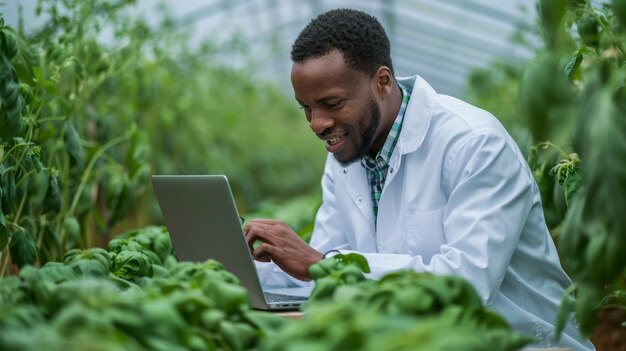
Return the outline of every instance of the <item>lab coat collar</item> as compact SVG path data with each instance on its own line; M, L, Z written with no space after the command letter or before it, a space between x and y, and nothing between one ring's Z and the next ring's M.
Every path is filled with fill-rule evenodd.
M401 155L416 151L423 142L432 118L437 98L437 94L429 84L420 77L416 76L396 79L407 89L412 91L405 115L402 128L396 148L390 159L390 171L387 175L386 185L392 182L400 166ZM370 225L372 238L374 241L376 231L371 199L371 191L365 170L359 161L346 166L340 166L352 198L362 214Z
M405 115L401 132L396 148L400 155L410 153L418 149L422 143L425 137L432 118L437 99L437 94L433 88L423 79L417 75L412 77L398 77L397 81L407 89L412 91Z

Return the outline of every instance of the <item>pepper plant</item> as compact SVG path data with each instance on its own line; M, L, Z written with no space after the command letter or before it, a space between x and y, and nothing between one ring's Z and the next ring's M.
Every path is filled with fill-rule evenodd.
M37 10L46 15L45 25L26 34L2 24L2 93L0 119L2 214L0 221L1 275L17 272L14 267L60 260L68 249L102 246L119 230L163 222L148 181L149 174L196 174L221 173L229 175L242 214L262 210L261 199L272 197L275 202L317 189L325 153L306 129L294 103L274 87L254 79L245 71L241 72L215 64L213 54L216 50L209 41L191 49L188 34L176 28L165 14L161 25L151 27L130 11L135 1L104 2L93 0L39 0Z
M614 0L596 9L587 1L543 1L539 2L540 22L547 49L530 64L521 82L521 105L523 114L528 117L533 134L538 141L551 140L550 145L560 145L569 152L560 151L560 161L550 169L562 188L563 199L567 208L563 222L558 229L559 249L564 265L576 283L571 290L576 290L576 305L569 294L564 297L564 311L574 307L583 332L590 335L595 325L598 309L608 302L606 297L611 294L611 285L616 290L623 282L626 265L626 218L623 214L626 209L626 49L626 1ZM560 321L565 320L563 312Z
M523 32L517 38L531 37L535 34L543 38L543 45L535 46L536 55L520 68L510 65L499 67L492 72L476 72L470 82L478 103L498 115L507 115L507 125L527 156L540 189L546 220L556 243L564 267L575 282L565 295L559 320L562 325L569 313L575 312L583 332L589 336L595 327L598 311L604 307L626 309L626 216L626 136L626 1L612 0L599 5L586 0L541 0L537 2L538 24L535 32ZM516 106L518 111L512 111L510 106ZM504 108L497 108L504 101Z
M0 276L5 275L11 262L18 267L60 259L69 248L98 246L99 241L94 229L105 233L128 213L149 172L147 165L148 149L144 134L135 126L129 125L124 132L114 135L99 126L99 117L89 115L92 105L93 94L109 75L115 75L126 68L121 62L104 63L102 57L106 52L96 41L97 32L102 22L115 15L115 9L94 1L83 2L83 7L71 9L61 15L53 2L40 1L40 6L50 6L51 22L34 44L27 43L0 18L0 90L2 97L0 104L0 184L2 203L0 214L0 249L2 253ZM90 27L76 26L76 18L88 11L95 13Z

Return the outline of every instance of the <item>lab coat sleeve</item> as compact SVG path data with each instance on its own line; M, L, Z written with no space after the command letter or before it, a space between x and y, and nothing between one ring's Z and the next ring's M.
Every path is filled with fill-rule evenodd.
M363 254L369 262L373 278L378 278L388 272L401 269L410 269L442 275L449 274L460 276L468 280L474 285L486 304L490 304L496 295L504 278L510 261L518 242L533 201L533 193L532 178L527 166L514 145L508 143L506 138L492 131L482 133L475 131L447 153L444 166L442 184L449 198L443 215L443 232L446 243L440 246L440 252L436 254L427 263L422 257L398 254L370 253Z

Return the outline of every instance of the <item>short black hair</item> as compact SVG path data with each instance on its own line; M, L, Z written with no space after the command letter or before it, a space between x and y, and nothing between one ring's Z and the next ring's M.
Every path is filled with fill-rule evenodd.
M349 67L359 70L370 76L372 76L380 66L387 66L393 72L390 51L390 43L387 35L381 23L373 16L361 11L343 8L329 11L321 14L314 19L304 28L295 41L292 47L291 58L293 62L302 62L312 58L318 58L337 50L342 53Z

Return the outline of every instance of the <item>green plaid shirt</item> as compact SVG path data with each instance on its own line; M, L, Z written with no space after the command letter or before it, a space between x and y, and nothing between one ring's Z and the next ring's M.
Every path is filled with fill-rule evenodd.
M399 84L401 90L403 95L400 109L383 147L374 159L368 155L361 159L361 164L366 170L367 176L371 186L371 194L375 220L376 220L378 212L378 206L379 202L385 182L387 173L389 166L389 161L399 138L404 116L410 97L410 93L403 87Z

